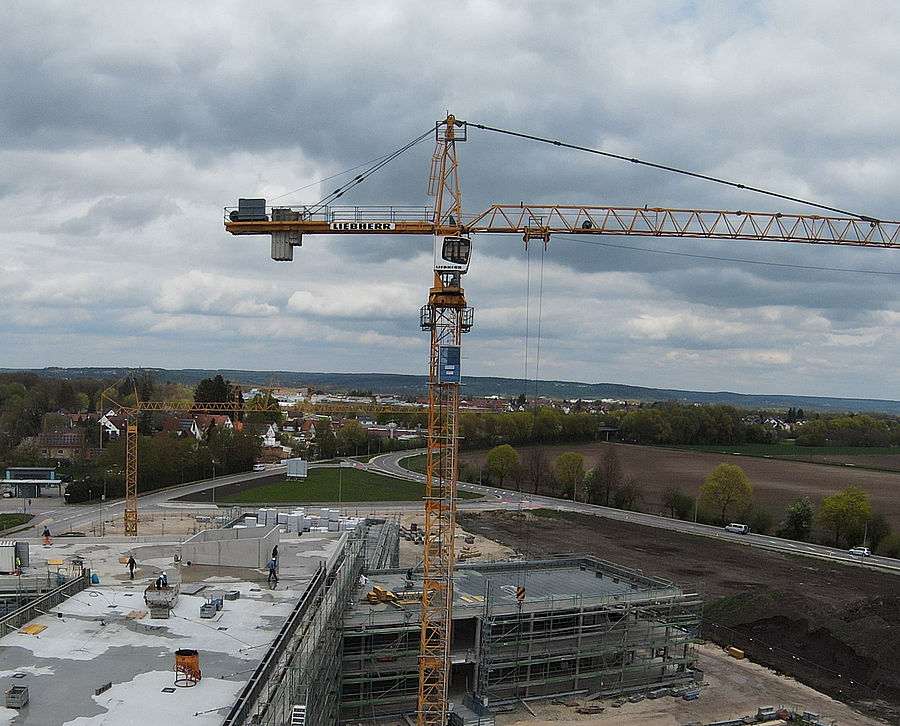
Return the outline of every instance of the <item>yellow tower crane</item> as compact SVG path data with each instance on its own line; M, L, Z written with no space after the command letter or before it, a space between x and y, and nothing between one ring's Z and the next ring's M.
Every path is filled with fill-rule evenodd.
M216 402L165 401L142 401L138 399L134 405L123 405L104 394L104 407L116 411L126 418L124 536L138 536L138 430L137 419L143 411L163 411L193 413L220 413L230 415L235 425L244 413L272 411L273 403L268 390L264 401L258 405L245 403L236 389L232 401ZM300 403L293 410L308 413L357 413L361 411L372 413L409 413L409 407L384 405L324 404Z
M467 306L460 276L468 270L472 235L484 233L521 234L526 242L539 239L546 247L552 234L612 235L746 240L885 247L900 247L900 223L860 217L829 217L814 215L635 207L536 205L494 205L473 217L462 217L455 143L466 140L467 126L497 130L464 122L449 115L435 126L436 144L428 190L437 199L432 213L395 207L266 207L266 199L240 199L238 208L226 208L225 229L233 235L271 235L271 257L277 261L293 260L293 248L302 244L303 234L433 235L434 239L434 282L420 316L421 328L430 331L429 401L425 522L425 546L417 723L421 726L443 726L447 722L454 556L455 503L458 469L458 429L461 334L472 328L473 310Z
M124 535L129 536L138 536L138 431L137 418L144 411L169 411L205 413L230 413L236 421L238 413L253 410L269 410L263 407L246 407L240 399L236 398L230 402L186 402L164 401L143 401L137 399L135 405L123 405L104 395L107 402L104 406L117 411L126 418Z

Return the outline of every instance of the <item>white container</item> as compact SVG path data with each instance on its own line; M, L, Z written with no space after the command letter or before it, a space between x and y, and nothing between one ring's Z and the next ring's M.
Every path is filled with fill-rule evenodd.
M0 572L11 573L15 571L16 546L14 541L8 540L0 541Z
M244 525L247 527L256 527L258 521L257 517L248 516L244 518Z

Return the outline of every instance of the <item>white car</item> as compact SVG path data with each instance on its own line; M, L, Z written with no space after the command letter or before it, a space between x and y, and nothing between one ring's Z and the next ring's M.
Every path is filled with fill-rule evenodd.
M871 555L870 548L861 546L857 546L850 549L848 553L854 556L858 556L867 557Z
M266 468L265 464L259 463L253 465L253 471L264 471L267 469Z
M729 532L743 534L749 533L749 526L745 524L739 523L731 523L725 526L725 530Z

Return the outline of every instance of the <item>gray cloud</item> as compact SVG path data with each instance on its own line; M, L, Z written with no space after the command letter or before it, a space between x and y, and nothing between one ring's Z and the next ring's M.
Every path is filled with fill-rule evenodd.
M151 7L53 2L17 6L5 15L6 41L0 50L0 215L0 325L8 365L148 365L424 372L428 349L417 318L431 282L430 240L415 238L307 238L291 265L272 263L264 238L230 238L222 229L222 207L256 194L285 203L311 204L359 172L362 164L397 149L452 110L460 118L680 167L887 219L898 217L900 92L896 31L900 7L826 2L624 2L471 0L447 9L407 0L387 4L342 0L312 13L292 3L160 3ZM464 342L467 372L518 377L527 369L546 377L691 388L899 397L892 366L899 353L898 251L673 239L556 237L545 255L514 237L479 237L466 287L477 325ZM463 208L472 215L495 203L585 204L811 212L808 207L672 174L470 128L459 150ZM340 199L340 204L429 205L425 192L433 141L431 137Z

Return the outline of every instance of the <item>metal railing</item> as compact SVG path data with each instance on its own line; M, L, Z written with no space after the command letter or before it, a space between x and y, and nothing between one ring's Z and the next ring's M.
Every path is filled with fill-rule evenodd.
M40 615L46 614L54 607L63 602L71 596L88 588L91 582L91 573L89 569L85 569L79 577L71 579L50 591L36 598L26 605L12 612L0 619L0 638L19 629Z

